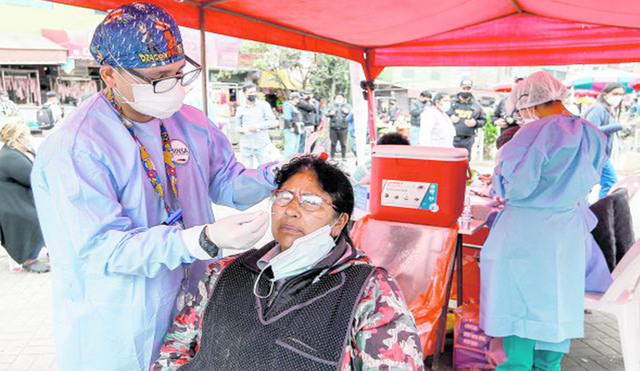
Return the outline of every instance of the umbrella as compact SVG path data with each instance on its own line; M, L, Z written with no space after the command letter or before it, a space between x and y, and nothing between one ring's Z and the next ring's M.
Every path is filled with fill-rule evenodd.
M637 78L631 81L630 81L628 86L633 89L636 90L640 90L640 78Z
M574 103L582 106L585 107L585 106L589 106L595 103L596 101L596 99L592 97L588 96L583 96L585 97L580 97L576 99Z
M574 92L574 96L579 98L584 97L588 97L597 98L599 94L599 92L593 90L577 89Z
M629 85L630 81L635 79L640 78L640 75L634 73L615 70L603 70L601 71L595 71L591 73L578 76L567 81L574 89L591 90L598 92L602 91L607 84L612 83L621 83L625 88L627 93L633 92Z

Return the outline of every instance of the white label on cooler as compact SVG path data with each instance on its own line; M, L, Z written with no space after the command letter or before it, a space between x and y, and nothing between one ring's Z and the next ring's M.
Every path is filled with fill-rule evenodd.
M407 181L389 180L384 179L383 184L381 198L381 206L387 206L423 210L427 210L435 213L439 211L438 200L438 184L434 183L411 182Z

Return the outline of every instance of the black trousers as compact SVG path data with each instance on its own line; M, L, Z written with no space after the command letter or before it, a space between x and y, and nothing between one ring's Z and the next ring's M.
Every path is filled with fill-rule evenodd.
M469 154L469 162L471 162L471 157L472 149L474 144L475 138L474 136L468 137L464 137L456 136L454 139L454 147L457 148L462 148L467 149L467 150Z
M347 136L348 132L346 128L344 129L338 129L330 128L331 152L332 159L335 155L337 143L340 142L341 149L342 159L346 159L347 145Z

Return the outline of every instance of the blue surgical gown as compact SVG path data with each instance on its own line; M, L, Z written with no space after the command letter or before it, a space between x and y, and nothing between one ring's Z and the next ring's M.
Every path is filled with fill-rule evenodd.
M505 200L506 206L497 217L481 253L481 304L480 325L488 335L496 337L516 336L537 341L536 349L568 352L569 339L584 337L585 255L590 238L590 225L586 211L585 200L592 187L598 183L602 167L606 158L606 137L596 128L586 121L569 115L553 115L526 125L502 149L493 178L493 191Z
M137 146L109 103L99 93L77 108L42 144L32 174L32 185L41 224L52 262L54 314L54 335L58 369L66 371L126 371L147 370L156 357L172 317L176 295L180 289L186 266L190 266L189 288L195 288L207 262L195 261L183 244L178 227L160 225L167 217L162 201L151 186L141 163ZM179 200L186 228L214 222L211 202L240 209L246 209L267 197L275 186L269 164L251 171L236 162L230 142L198 109L186 105L164 122L170 135L177 165ZM176 202L167 190L158 119L134 126L134 130L161 174L169 202Z

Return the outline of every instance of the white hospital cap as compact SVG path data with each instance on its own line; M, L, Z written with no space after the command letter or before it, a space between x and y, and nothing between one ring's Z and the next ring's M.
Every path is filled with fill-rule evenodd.
M563 101L569 96L569 92L563 83L547 72L541 71L533 74L518 83L514 89L515 93L511 99L515 99L515 108L519 110L536 106L542 104L554 101Z

